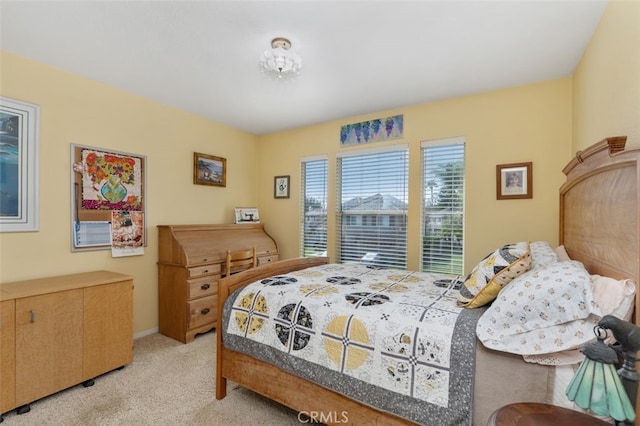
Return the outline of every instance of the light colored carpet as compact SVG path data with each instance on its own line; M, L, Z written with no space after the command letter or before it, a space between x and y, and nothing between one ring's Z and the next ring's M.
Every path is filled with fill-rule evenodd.
M111 425L123 426L137 425L300 425L298 413L229 382L227 397L221 401L215 400L215 332L210 332L196 337L195 342L185 345L160 334L153 334L134 340L134 361L122 369L111 372L97 378L94 386L86 388L79 385L32 403L30 412L19 416L14 410L6 414L2 426L23 425L62 425L66 426Z

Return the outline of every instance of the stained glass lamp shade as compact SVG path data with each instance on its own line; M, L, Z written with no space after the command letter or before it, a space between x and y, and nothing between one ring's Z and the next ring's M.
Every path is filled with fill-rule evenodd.
M605 330L597 325L593 330L597 337L596 341L586 344L582 350L585 358L566 390L566 394L569 400L574 401L578 407L588 410L597 415L604 416L609 416L618 421L626 421L633 422L635 418L635 410L626 392L615 367L618 358L615 350L605 344L603 340L606 336Z

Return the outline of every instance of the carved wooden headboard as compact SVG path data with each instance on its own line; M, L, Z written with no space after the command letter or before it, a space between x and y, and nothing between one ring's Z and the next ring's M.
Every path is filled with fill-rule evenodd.
M640 149L625 151L626 136L619 136L605 139L578 153L563 170L567 179L560 189L560 244L564 245L571 258L582 262L590 273L621 279L630 278L640 283L640 223L639 210L640 172L639 168ZM640 292L636 290L634 322L640 326ZM636 403L636 417L640 419L640 394Z
M618 279L629 278L639 282L640 274L640 255L639 238L640 234L639 201L639 168L640 150L636 149L625 151L626 136L618 136L605 139L578 153L563 170L567 178L560 190L560 244L564 245L570 257L583 263L589 272ZM640 297L637 291L635 309L635 322L640 325Z

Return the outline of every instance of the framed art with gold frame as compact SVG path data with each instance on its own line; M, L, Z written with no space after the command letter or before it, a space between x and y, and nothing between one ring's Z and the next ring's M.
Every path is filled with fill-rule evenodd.
M525 162L521 163L504 164L496 166L496 184L497 200L514 199L528 199L533 197L532 162Z
M194 152L194 167L193 174L194 184L226 187L226 160L225 158Z

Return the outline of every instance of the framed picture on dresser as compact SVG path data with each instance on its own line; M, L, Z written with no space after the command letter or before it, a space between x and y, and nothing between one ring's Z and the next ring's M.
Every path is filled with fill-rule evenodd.
M253 207L239 207L235 208L234 217L234 223L238 224L259 223L260 221L258 209Z

